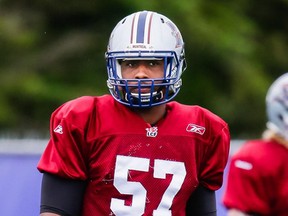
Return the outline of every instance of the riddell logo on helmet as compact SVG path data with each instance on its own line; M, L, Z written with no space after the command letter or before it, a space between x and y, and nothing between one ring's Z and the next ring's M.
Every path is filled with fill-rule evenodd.
M202 135L204 134L206 129L205 128L205 127L200 126L193 124L189 124L186 129L187 132L192 132L197 133L201 135Z

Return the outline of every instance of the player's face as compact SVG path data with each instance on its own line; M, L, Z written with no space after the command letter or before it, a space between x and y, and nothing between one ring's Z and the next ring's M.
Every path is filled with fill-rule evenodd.
M152 83L151 79L163 78L164 74L164 60L126 60L121 63L121 67L122 77L124 79L140 79L144 80L147 79L147 83L145 80L142 84L144 84L149 87ZM150 92L150 90L147 86L147 88L141 88L141 92L144 93ZM136 93L138 91L136 87L132 89L130 89L131 91ZM155 84L163 82L161 81L155 81ZM133 85L133 82L129 83Z
M122 77L125 79L148 79L163 78L164 74L164 61L162 60L126 60L121 63L121 67Z

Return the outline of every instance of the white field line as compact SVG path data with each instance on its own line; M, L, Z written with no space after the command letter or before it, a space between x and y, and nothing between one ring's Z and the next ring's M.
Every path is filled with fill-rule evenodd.
M41 154L44 150L48 142L48 140L44 139L0 139L0 153L5 154ZM231 143L230 151L230 155L234 154L244 142L244 140L232 140Z

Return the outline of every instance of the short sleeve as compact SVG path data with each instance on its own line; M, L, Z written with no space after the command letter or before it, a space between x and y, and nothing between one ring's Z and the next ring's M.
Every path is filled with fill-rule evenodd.
M59 108L52 114L50 122L50 139L46 148L41 157L37 167L40 172L46 172L66 178L85 180L87 177L87 144L85 138L85 129L89 121L90 111L89 104L91 104L91 99L81 98L80 100L72 101L65 104Z
M216 134L209 144L205 152L203 160L201 163L200 184L209 189L214 191L219 189L222 186L224 170L226 166L228 160L230 144L230 134L229 129L226 123Z
M248 145L251 143L246 143L243 148L240 149L236 154L232 156L230 165L228 171L227 184L224 192L223 199L223 204L228 208L236 208L244 212L251 213L255 212L260 213L266 213L270 212L269 203L271 198L272 198L269 194L269 190L267 187L269 181L271 184L268 168L265 172L265 167L261 169L262 163L258 164L254 157L250 157L251 154L259 153L260 149L254 148L253 145ZM274 189L276 190L276 186Z

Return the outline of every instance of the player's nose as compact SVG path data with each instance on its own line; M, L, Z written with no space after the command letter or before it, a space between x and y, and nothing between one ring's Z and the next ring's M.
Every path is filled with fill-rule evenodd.
M149 78L149 69L145 63L140 62L137 68L137 72L135 74L135 78L138 79L142 79Z

